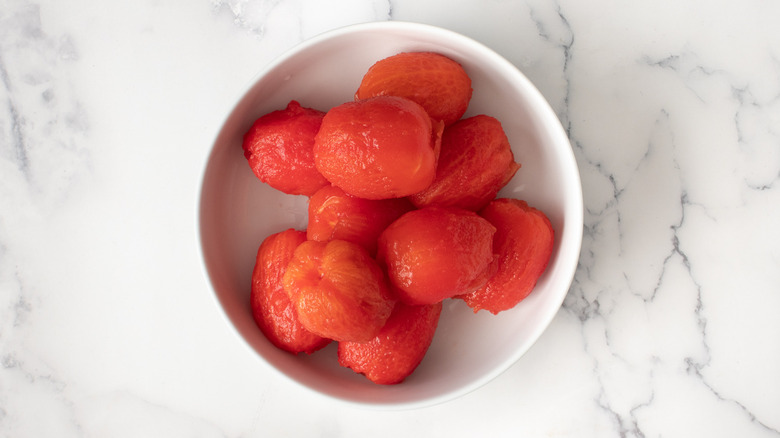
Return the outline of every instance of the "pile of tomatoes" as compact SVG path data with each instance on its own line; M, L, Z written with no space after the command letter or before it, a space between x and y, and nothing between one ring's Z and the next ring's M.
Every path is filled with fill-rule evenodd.
M338 342L338 362L380 384L401 383L419 365L433 340L445 299L461 299L476 312L483 309L494 314L512 308L531 292L551 257L554 235L549 219L542 212L517 199L495 197L519 169L500 121L486 114L463 118L472 95L471 80L461 65L446 56L430 52L405 52L380 60L365 73L353 100L324 111L301 106L297 101L257 119L244 138L243 149L251 169L259 179L285 194L309 196L307 230L286 229L267 237L259 247L252 278L251 305L255 322L271 343L288 352L311 354L332 342Z

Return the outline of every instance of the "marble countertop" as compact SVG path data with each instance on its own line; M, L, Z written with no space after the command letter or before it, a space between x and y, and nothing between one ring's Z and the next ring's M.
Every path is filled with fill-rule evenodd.
M0 5L0 437L491 436L620 437L780 437L780 26L780 3L758 0L742 2L662 1L434 0L232 0L108 2L92 0L1 0ZM550 102L569 135L582 177L585 211L584 238L579 266L567 298L547 331L518 363L481 389L446 404L411 411L366 411L318 397L280 378L246 349L218 310L200 262L196 216L200 180L210 146L227 112L261 68L301 40L352 23L383 20L422 22L455 30L488 45L521 69Z

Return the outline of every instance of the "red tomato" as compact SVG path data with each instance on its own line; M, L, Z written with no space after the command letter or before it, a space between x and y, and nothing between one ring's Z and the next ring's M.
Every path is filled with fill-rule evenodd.
M429 207L407 213L394 222L379 237L377 258L386 268L390 282L398 289L399 299L408 304L431 304L456 295L472 291L482 286L494 271L493 236L496 230L489 222L473 212L452 208Z
M263 241L258 250L252 277L250 300L253 317L259 328L272 343L279 348L292 353L312 353L328 344L330 340L314 334L307 330L298 319L296 310L283 288L282 279L288 263L297 247L306 240L305 232L289 229L269 236Z
M336 239L345 240L360 244L372 255L376 254L377 239L382 231L397 218L414 208L406 198L400 198L380 200L369 200L353 196L346 193L340 188L329 185L316 192L309 200L307 237L309 240L324 241Z
M326 179L349 194L368 199L382 199L403 197L424 190L434 179L442 126L432 124L430 118L421 106L407 99L390 96L381 96L355 102L349 102L333 108L326 114L314 142L314 156L316 167Z
M497 272L483 287L471 293L460 296L475 312L484 309L496 314L515 306L532 292L539 278L546 268L551 256L554 242L554 232L548 218L540 211L531 207L524 201L514 199L500 198L491 203L479 213L496 227L495 248L499 256Z
M399 302L385 325L376 337L365 343L347 342L340 342L338 346L338 359L340 364L366 376L369 380L379 384L399 384L414 371L423 359L433 339L442 309L442 303L419 306L410 306Z
M291 101L285 109L269 113L256 120L243 139L243 150L252 170L259 179L276 189L288 194L310 196L320 188L328 184L327 180L315 168L313 151L314 139L325 113L309 108L303 108L297 101Z
M395 302L391 295L384 273L364 248L354 243L340 240L334 240L327 242L306 241L297 247L283 277L284 289L292 301L301 322L308 330L321 336L338 341L365 342L376 336L389 317Z
M428 188L410 197L413 203L419 207L434 205L458 207L474 211L481 209L495 198L500 189L508 183L520 167L515 161L509 142L500 122L494 118L483 114L461 120L446 128L443 132L441 150L435 180Z
M460 64L445 56L431 52L405 52L380 60L371 67L364 76L355 96L358 100L383 95L402 96L414 101L424 107L432 119L441 121L447 126L461 118L467 109L472 93L471 80Z

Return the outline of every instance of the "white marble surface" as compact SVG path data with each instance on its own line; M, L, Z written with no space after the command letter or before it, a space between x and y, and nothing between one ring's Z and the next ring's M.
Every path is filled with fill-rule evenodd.
M0 0L0 437L491 436L620 437L780 437L780 2L762 0L734 1L414 0L143 0L136 2L84 0ZM538 343L511 369L481 389L449 403L415 411L364 411L326 400L281 380L241 343L220 314L200 264L196 225L199 180L211 142L227 112L255 74L277 55L306 38L342 25L387 19L429 23L458 31L491 47L521 68L549 100L570 135L582 176L585 204L585 235L579 269L563 307Z

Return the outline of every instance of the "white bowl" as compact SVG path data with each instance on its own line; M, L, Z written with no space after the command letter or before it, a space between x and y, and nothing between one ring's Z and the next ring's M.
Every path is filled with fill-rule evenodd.
M266 362L292 381L337 400L368 407L399 409L414 408L448 401L480 387L510 367L531 347L552 320L568 291L579 258L583 220L581 182L571 147L558 119L540 93L516 67L485 46L456 33L427 25L398 22L380 22L351 26L328 32L297 45L266 68L229 114L214 143L203 177L199 212L201 248L205 266L222 311L242 339ZM402 51L436 51L461 63L471 78L474 93L466 116L486 114L501 120L521 169L498 196L520 198L548 214L555 232L555 243L551 261L532 294L517 306L496 316L483 311L475 314L460 300L446 300L434 341L422 363L401 385L379 386L351 370L338 365L334 344L312 355L293 355L275 348L255 326L249 306L250 280L258 246L267 235L292 227L303 230L306 226L306 197L285 195L260 182L251 171L241 149L242 137L257 117L274 110L283 109L291 99L323 111L352 99L363 75L374 62Z

